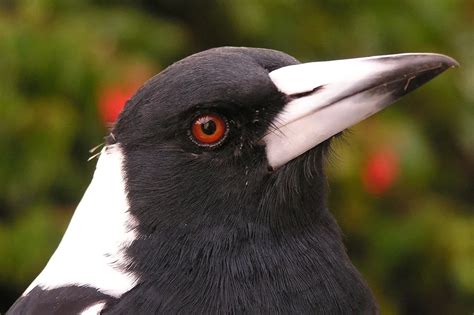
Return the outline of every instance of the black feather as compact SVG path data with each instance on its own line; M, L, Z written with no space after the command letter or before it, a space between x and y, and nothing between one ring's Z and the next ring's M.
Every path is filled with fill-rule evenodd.
M268 50L239 48L221 48L197 54L175 64L148 82L127 105L113 132L125 153L128 194L132 213L138 220L140 237L128 250L128 255L134 259L128 270L141 275L141 283L106 309L105 313L290 313L375 313L377 309L372 294L346 255L339 228L326 206L326 179L323 168L324 157L329 145L327 141L275 171L269 171L261 139L287 100L278 92L268 76L268 71L298 62L283 53ZM200 111L215 111L225 115L232 124L229 139L219 148L212 150L196 147L186 136L191 118Z

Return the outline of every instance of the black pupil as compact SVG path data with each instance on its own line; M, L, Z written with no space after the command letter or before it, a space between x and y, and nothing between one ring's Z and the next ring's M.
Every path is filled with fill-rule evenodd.
M213 120L209 120L207 121L201 125L201 128L203 132L207 135L211 135L215 133L216 131L216 125L214 121Z

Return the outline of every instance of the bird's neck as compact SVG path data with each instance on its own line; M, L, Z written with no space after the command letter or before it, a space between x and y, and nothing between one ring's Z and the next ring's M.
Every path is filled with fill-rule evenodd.
M336 222L325 206L325 193L321 189L325 179L315 182L318 187L304 185L308 191L277 192L273 196L271 189L261 195L266 201L250 198L227 208L216 205L215 216L171 222L162 217L160 228L145 231L141 228L150 222L141 222L139 205L130 203L127 192L134 183L126 182L121 148L117 145L106 147L101 154L94 177L74 215L63 240L43 271L24 294L37 287L48 290L65 287L90 287L127 303L126 307L140 311L141 305L147 305L161 312L207 313L212 311L233 312L255 310L300 313L312 311L331 312L350 312L375 308L371 293L347 257ZM229 209L223 217L221 209ZM121 307L119 301L114 307Z
M310 185L294 194L272 196L270 190L264 201L251 197L247 200L240 200L234 206L227 204L216 204L214 214L203 217L195 209L195 216L200 218L157 228L147 231L147 237L138 238L127 251L134 259L133 272L141 275L140 289L129 292L127 300L145 304L152 303L162 311L172 313L176 311L206 313L216 309L223 312L242 312L259 309L287 313L323 312L328 313L350 313L375 310L375 304L370 291L347 256L337 224L325 206L325 193ZM315 185L325 185L323 177Z

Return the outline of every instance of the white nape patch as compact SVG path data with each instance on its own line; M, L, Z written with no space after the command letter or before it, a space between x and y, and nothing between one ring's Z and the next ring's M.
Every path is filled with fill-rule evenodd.
M106 303L104 302L98 302L90 306L81 312L80 315L98 315L102 311L105 306Z
M393 91L386 87L395 74L396 79L406 80L405 88L413 78L413 71L425 68L427 70L434 65L457 65L456 61L449 57L443 55L426 53L413 53L381 56L299 64L280 68L269 73L270 78L280 92L296 98L288 103L274 120L273 125L276 130L272 130L264 138L266 145L267 160L273 168L279 167L314 147L325 140L377 112L397 99L391 95ZM380 86L375 92L371 89Z
M55 252L44 269L22 295L27 295L34 287L39 286L45 290L66 286L85 286L95 288L101 292L118 298L133 287L138 279L136 275L124 271L124 267L129 261L125 254L125 250L137 236L135 230L137 223L135 219L129 212L129 204L126 194L123 164L123 155L119 145L115 144L103 148L92 180L74 214L63 238Z

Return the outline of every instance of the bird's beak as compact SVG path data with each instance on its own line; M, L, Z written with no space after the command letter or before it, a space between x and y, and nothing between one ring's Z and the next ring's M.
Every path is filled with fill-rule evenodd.
M404 54L390 55L322 62L314 62L288 66L272 71L269 75L278 90L287 96L288 102L274 120L272 128L264 137L268 162L273 169L277 168L307 151L334 135L381 110L396 100L427 82L449 68L459 66L455 60L444 55L425 53L410 53Z

